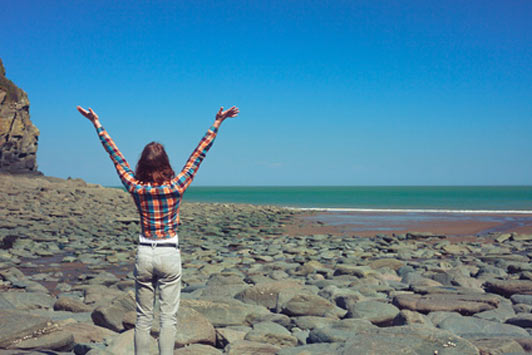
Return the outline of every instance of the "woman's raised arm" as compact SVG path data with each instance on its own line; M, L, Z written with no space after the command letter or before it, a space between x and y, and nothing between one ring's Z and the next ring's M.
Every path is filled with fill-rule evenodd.
M209 149L210 149L217 134L218 129L223 121L228 118L236 117L240 110L234 106L224 112L222 106L216 114L215 122L200 141L198 145L188 159L182 170L171 182L177 183L178 190L182 194L188 188L198 170L199 167Z
M134 174L125 158L107 132L100 123L98 115L90 108L87 111L80 106L77 106L77 109L80 113L91 121L96 129L101 142L105 150L106 150L114 164L120 179L128 191L131 191L138 186L138 182L134 175Z

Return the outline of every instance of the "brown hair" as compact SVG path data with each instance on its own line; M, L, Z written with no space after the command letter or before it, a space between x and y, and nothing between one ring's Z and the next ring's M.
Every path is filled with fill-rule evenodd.
M168 156L162 144L155 142L151 142L145 146L136 167L135 175L138 180L145 183L155 183L160 185L171 180L176 175L170 164Z

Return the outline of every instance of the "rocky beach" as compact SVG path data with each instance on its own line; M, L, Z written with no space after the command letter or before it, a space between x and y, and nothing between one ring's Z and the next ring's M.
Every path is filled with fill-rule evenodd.
M183 287L174 354L515 354L532 352L532 235L513 232L455 238L449 235L410 232L359 236L355 234L313 233L302 212L270 206L184 202L181 210L180 245L183 261ZM140 220L131 197L124 190L86 183L82 180L8 173L0 175L0 347L5 354L132 354L135 313L133 267ZM153 350L155 354L158 323L154 321ZM304 228L307 234L293 233L299 227Z

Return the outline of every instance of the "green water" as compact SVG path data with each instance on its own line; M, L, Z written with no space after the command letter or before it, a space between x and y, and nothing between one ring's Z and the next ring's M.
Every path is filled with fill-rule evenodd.
M316 187L294 187L190 187L184 195L184 200L202 202L224 202L262 204L270 204L284 206L301 207L361 209L420 209L463 210L532 210L532 186L376 186Z

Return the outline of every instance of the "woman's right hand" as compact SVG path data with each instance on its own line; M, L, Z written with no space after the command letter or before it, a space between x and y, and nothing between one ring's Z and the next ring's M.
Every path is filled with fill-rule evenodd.
M87 110L83 109L82 107L78 105L77 108L77 109L81 114L87 118L94 124L96 124L98 121L99 123L99 118L97 114L90 108Z
M225 111L223 111L223 107L220 107L220 108L216 115L216 123L220 123L224 121L227 118L237 117L239 110L236 106L234 106L229 109Z

